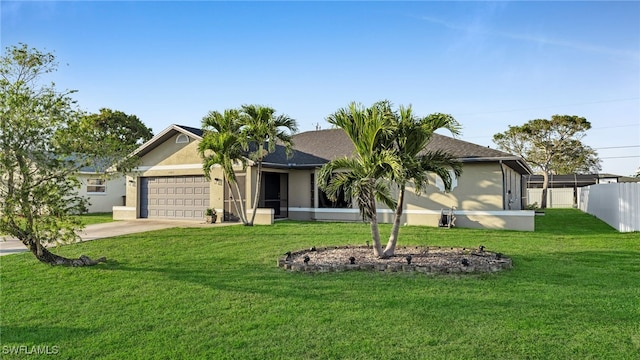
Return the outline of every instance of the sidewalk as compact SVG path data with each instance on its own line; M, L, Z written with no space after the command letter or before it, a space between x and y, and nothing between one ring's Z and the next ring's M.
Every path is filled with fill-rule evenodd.
M89 225L79 232L82 241L87 241L97 239L144 232L178 227L182 228L189 227L213 227L235 225L238 223L226 223L210 224L200 221L162 220L138 219L140 220L120 221ZM0 236L0 256L2 256L27 251L27 248L19 240L7 237L5 242L3 240L4 236Z

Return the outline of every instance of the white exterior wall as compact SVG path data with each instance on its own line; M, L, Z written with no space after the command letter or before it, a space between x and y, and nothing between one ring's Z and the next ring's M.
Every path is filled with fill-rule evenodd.
M89 193L87 191L87 181L90 179L95 179L100 178L100 175L94 174L81 174L77 176L81 183L81 185L78 194L89 199L88 213L111 212L114 206L120 206L124 205L123 198L126 194L125 181L125 176L120 176L114 179L107 180L104 193L95 192Z

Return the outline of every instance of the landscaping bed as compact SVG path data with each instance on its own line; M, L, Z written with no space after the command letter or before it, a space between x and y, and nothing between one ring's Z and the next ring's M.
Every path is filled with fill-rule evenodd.
M485 250L484 247L472 248L405 246L396 249L394 256L385 259L374 256L372 248L365 246L341 246L343 247L313 248L288 253L278 259L278 266L288 270L296 271L317 272L345 271L350 270L383 271L394 272L399 271L441 274L454 273L468 273L495 272L512 267L512 260L498 253Z

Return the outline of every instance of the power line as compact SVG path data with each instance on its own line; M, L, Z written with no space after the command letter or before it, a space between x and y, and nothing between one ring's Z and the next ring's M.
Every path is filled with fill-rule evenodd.
M640 158L640 155L637 155L633 156L625 156L609 157L603 157L599 159L612 159L629 158Z
M597 127L592 128L587 131L605 129L619 128L626 127L640 127L640 123L636 123L638 124L626 124L609 126ZM494 136L492 135L480 135L476 136L465 136L463 137L469 139L480 138L491 138Z
M590 130L609 129L614 128L627 127L631 127L640 126L640 123L636 123L638 124L627 124L610 126L598 127L591 128Z
M631 98L625 98L619 99L603 100L587 102L568 104L563 104L542 106L538 107L526 108L503 110L490 111L486 112L468 113L457 114L456 116L461 116L478 115L499 113L503 113L523 111L536 110L553 108L557 107L570 106L587 105L604 103L619 102L627 101L636 100L640 99L639 97L635 97Z
M628 146L617 146L607 147L593 148L597 150L606 149L612 149L629 148L633 148L640 147L640 145L632 145Z

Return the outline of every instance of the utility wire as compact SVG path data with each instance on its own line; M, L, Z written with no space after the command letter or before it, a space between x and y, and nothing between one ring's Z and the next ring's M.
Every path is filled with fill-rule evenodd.
M481 115L487 114L502 113L534 110L554 108L557 107L570 106L587 105L604 103L619 102L627 101L636 100L640 99L639 97L635 97L631 98L627 98L606 100L567 104L550 105L537 107L505 110L500 110L484 112L455 114L458 116Z
M640 123L636 123L638 124L629 124L617 125L600 127L596 127L589 129L592 130L607 129L625 127L631 127L640 126Z
M632 145L628 146L617 146L607 147L593 148L597 150L606 149L612 149L629 148L633 148L640 147L640 145Z
M633 156L625 156L609 157L602 157L598 159L613 159L630 158L640 158L640 155L637 155Z

